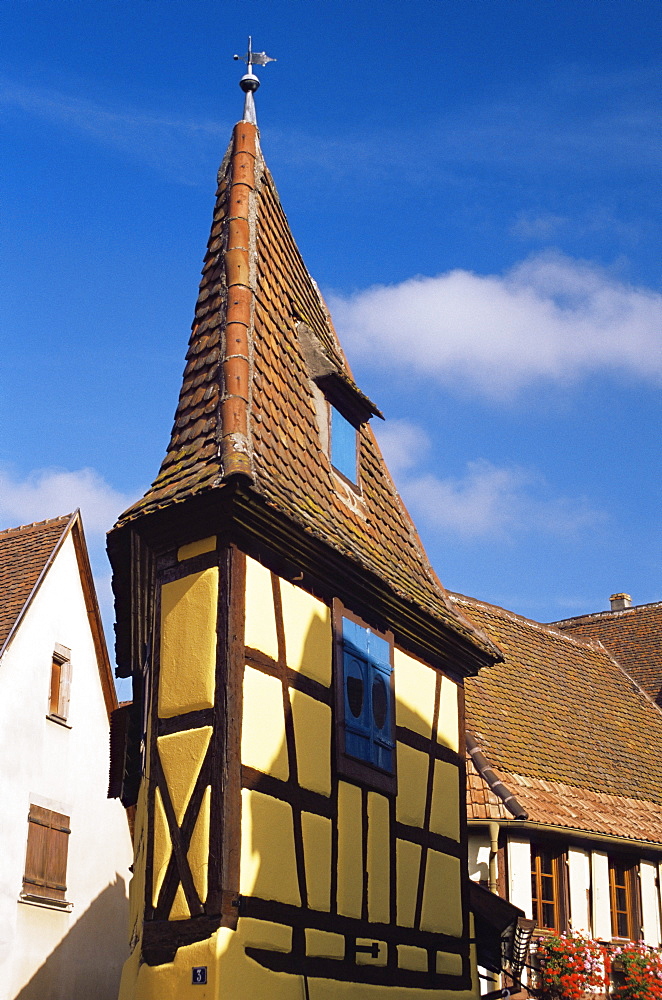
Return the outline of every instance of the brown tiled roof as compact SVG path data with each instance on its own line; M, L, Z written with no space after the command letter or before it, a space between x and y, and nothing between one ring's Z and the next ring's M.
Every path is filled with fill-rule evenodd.
M662 715L646 694L624 672L600 643L579 640L550 626L536 623L494 606L458 595L449 595L455 604L501 648L505 661L488 666L466 681L466 724L503 782L528 813L530 821L662 842ZM474 818L510 818L510 814L469 767L469 815Z
M50 558L70 523L72 514L56 518L0 531L0 652L4 647L6 642Z
M662 842L662 807L659 803L625 796L607 794L603 791L577 787L572 785L500 771L499 776L527 812L530 820L538 824L565 827L569 829L657 843ZM469 760L467 768L467 784L468 816L475 820L513 820L512 816L478 773Z
M244 121L235 127L232 143L220 169L214 216L172 435L160 472L146 496L122 515L119 526L210 489L222 489L230 477L240 474L264 503L384 581L394 592L418 605L488 655L498 655L489 642L453 608L429 564L419 538L389 476L371 429L364 422L360 432L361 496L358 500L333 472L317 426L313 380L302 341L301 325L327 369L365 406L377 412L355 386L323 300L298 251L252 125Z
M573 618L553 623L556 628L582 638L599 640L617 659L621 665L656 702L662 707L662 601L632 607L617 611L606 611Z

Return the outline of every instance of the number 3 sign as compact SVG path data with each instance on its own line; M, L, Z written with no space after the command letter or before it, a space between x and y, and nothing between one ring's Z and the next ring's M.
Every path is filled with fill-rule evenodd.
M192 967L192 984L194 985L203 984L201 985L207 984L207 966L202 966L200 967Z

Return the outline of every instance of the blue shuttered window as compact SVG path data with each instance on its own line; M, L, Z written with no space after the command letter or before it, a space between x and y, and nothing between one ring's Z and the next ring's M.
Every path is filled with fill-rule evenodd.
M345 753L389 773L394 773L394 747L392 719L393 712L391 682L390 646L387 641L349 619L342 618Z
M332 404L330 408L331 416L331 462L334 468L344 476L352 483L357 483L357 431L353 424L342 415Z

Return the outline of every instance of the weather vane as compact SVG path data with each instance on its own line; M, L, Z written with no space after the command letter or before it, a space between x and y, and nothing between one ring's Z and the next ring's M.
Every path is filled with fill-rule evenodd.
M263 52L252 52L252 37L249 35L247 52L244 56L234 55L235 60L241 59L247 63L247 71L240 81L240 87L245 92L244 119L257 125L253 94L260 87L260 81L253 71L253 65L263 66L272 61L277 60Z

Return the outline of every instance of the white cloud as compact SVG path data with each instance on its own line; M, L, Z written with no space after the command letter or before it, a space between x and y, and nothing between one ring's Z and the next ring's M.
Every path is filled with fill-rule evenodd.
M406 420L393 419L375 428L380 448L387 465L392 475L397 475L416 466L427 453L430 447L430 440L426 432L418 426Z
M403 498L416 517L438 531L468 540L486 538L509 540L516 536L533 532L555 536L575 536L602 523L606 517L584 498L557 497L540 472L515 465L497 466L483 458L468 462L463 476L442 478L430 472L416 473L412 471L429 446L429 438L423 429L406 421L394 421L379 431L379 440L388 464L391 457L396 460L390 467L396 478Z
M481 275L458 269L433 277L418 276L393 286L376 286L347 297L330 296L330 307L341 337L355 356L389 367L393 365L448 383L472 387L491 397L509 397L535 380L567 381L604 370L659 382L662 376L662 295L652 290L628 285L597 266L554 253L532 256L503 275Z
M92 467L73 471L58 469L44 469L33 471L24 478L17 477L7 470L0 469L0 524L9 527L59 516L73 512L77 508L81 508L85 531L88 538L105 535L119 515L130 503L133 498L116 491Z
M514 235L523 240L547 240L557 235L568 228L570 221L567 217L546 212L537 213L522 210L517 213L511 230Z
M121 493L110 486L92 467L73 471L58 469L43 469L34 471L22 478L0 467L0 529L47 519L71 513L80 507L106 638L112 650L114 611L113 597L110 584L110 569L105 550L105 535L120 514L136 498Z

